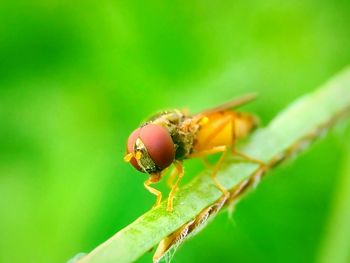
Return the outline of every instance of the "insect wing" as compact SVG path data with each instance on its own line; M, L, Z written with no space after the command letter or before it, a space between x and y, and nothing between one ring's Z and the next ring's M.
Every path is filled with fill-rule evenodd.
M236 98L232 99L232 100L225 103L216 107L209 109L203 111L198 114L204 115L207 115L212 113L224 111L228 110L233 109L246 104L256 99L257 95L255 94L249 94Z

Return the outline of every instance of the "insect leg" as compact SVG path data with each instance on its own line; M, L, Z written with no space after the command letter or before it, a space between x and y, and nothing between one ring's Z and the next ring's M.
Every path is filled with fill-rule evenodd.
M233 155L235 155L242 158L243 159L247 161L252 163L256 163L263 167L267 166L263 161L253 158L247 155L242 152L238 151L233 148L231 150Z
M228 192L222 185L216 177L219 169L220 169L221 166L224 159L225 159L227 152L227 146L217 146L210 149L197 152L190 155L190 158L195 157L199 157L206 156L217 153L222 153L222 154L219 159L216 163L212 173L211 172L211 177L215 183L219 190L223 192L223 194L227 195L229 193Z
M250 162L259 164L261 168L267 167L266 166L266 164L262 161L251 157L235 149L235 144L234 146L237 137L236 134L236 129L235 122L234 118L231 119L232 127L232 137L231 148L231 152L233 156L238 156L247 161Z
M181 162L174 162L175 170L177 172L178 176L178 178L174 185L173 185L168 197L167 210L167 211L171 212L173 209L173 199L179 183L182 178L184 173L183 172L183 166Z
M175 166L174 166L167 180L167 182L166 182L169 188L172 188L174 184L173 182L177 174L177 170Z
M218 188L222 191L224 195L228 195L228 191L224 188L217 178L216 176L217 176L218 171L220 168L224 159L225 159L227 151L227 147L225 146L221 146L222 154L219 159L215 165L214 169L211 175L211 176L215 183Z
M149 179L144 182L144 185L147 190L151 193L155 195L156 195L157 199L156 198L156 202L153 207L157 207L160 203L162 198L162 193L158 190L150 186L150 184L157 182L159 180L155 181L152 176L150 176Z

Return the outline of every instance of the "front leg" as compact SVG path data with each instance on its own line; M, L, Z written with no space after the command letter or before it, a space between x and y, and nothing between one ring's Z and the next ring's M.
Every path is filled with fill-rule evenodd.
M153 173L155 174L151 174L148 180L147 179L144 183L145 188L151 193L155 195L156 195L157 198L155 203L153 207L153 208L158 207L161 201L162 197L162 193L158 190L150 186L150 185L159 181L161 177L161 174L159 173Z

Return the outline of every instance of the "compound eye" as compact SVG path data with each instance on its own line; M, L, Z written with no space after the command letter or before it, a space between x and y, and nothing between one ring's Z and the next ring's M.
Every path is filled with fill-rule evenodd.
M150 157L155 164L162 170L170 165L173 161L175 157L175 149L174 144L170 135L166 128L158 125L148 124L140 128L139 128L132 132L128 139L127 146L127 153L133 153L136 140L139 137L145 146ZM130 163L139 171L144 172L144 171L138 164L134 156L130 159Z
M174 161L175 155L175 149L173 141L167 129L161 126L153 124L149 124L142 127L140 131L140 135L139 136L145 145L147 149L148 153L158 168L162 169L162 170L170 165Z

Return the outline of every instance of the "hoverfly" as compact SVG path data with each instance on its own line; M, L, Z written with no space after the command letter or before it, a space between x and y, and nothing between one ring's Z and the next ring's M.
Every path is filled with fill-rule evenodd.
M234 109L255 99L256 95L247 95L240 98L236 99L214 108L193 115L189 115L183 111L177 110L163 111L152 117L131 133L127 141L126 153L124 160L131 163L137 170L149 174L149 178L144 183L145 188L157 197L154 207L160 204L162 197L162 193L150 185L158 182L163 176L168 167L174 166L169 176L168 183L171 188L168 198L167 207L167 211L172 211L174 195L178 187L180 181L184 174L183 169L183 160L191 158L200 158L204 160L206 156L217 153L221 153L220 158L214 166L211 176L218 188L225 194L229 193L220 183L216 177L218 170L228 151L231 150L231 153L248 161L255 162L261 164L263 163L236 150L234 146L236 141L244 137L248 134L257 126L258 122L257 118L252 114L235 111ZM177 175L177 179L175 183L173 182Z

